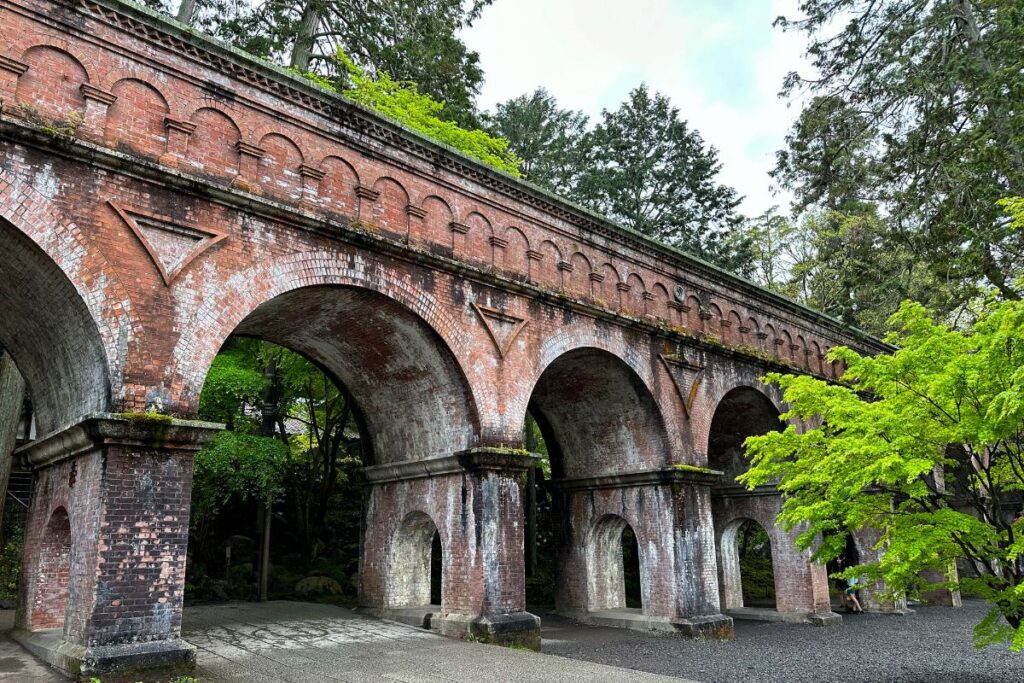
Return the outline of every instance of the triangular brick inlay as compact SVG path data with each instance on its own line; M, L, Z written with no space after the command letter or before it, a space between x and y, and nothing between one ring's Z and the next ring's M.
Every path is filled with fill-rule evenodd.
M136 209L122 206L112 201L107 202L115 210L137 237L158 270L167 286L197 257L211 247L226 238L226 234L215 231L184 225L172 219L155 215Z
M492 308L472 304L496 346L500 356L504 356L519 333L527 323L527 321Z
M682 400L687 418L689 416L704 376L704 367L691 363L681 356L661 354L660 357L669 373Z

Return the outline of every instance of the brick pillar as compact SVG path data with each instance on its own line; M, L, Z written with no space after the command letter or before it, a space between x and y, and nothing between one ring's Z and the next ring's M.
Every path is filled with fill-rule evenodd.
M310 211L316 210L319 206L319 187L321 182L326 176L326 172L320 169L304 164L299 166L299 173L302 179L302 191L300 201L300 207L305 210Z
M46 436L18 450L17 456L34 470L34 485L28 515L15 638L39 657L70 675L87 677L159 667L192 668L195 652L180 636L194 451L215 435L218 425L159 417L98 414L60 432Z
M903 615L912 612L907 607L905 595L889 595L885 582L865 586L860 590L860 601L865 611ZM861 564L879 561L884 554L884 549L875 547L878 543L881 535L879 531L872 529L862 529L852 533L857 549Z
M698 637L732 637L732 620L720 612L709 488L720 478L712 473L665 469L554 482L561 499L561 538L557 571L556 601L558 611L585 622L616 627L659 631ZM620 580L614 564L621 563L621 542L617 532L628 523L636 535L640 557L642 611L640 615L623 610L623 601L615 604L612 582Z
M190 122L182 121L167 117L164 122L166 133L166 146L165 153L160 157L159 162L164 165L174 168L181 166L186 158L189 139L196 129L196 125Z
M260 175L259 168L260 160L266 155L265 150L253 144L240 141L236 145L239 155L239 173L232 181L231 186L253 194L262 194L262 189L259 184Z
M921 593L921 600L928 604L955 607L962 607L962 598L959 590L952 590L946 585L935 585L958 580L958 571L955 563L951 563L949 567L944 571L937 569L923 571L919 575L926 588Z
M523 563L523 518L521 482L531 457L507 450L478 448L441 458L364 468L366 489L360 569L360 605L366 612L426 625L448 636L540 648L540 619L525 611L525 575ZM424 553L408 550L409 538L422 549L431 534L421 533L427 518L433 521L440 536L443 550L442 602L438 611L424 603L420 575L430 567L420 560Z
M28 65L13 59L0 55L0 101L5 111L9 111L15 108L15 98L18 78L28 70Z

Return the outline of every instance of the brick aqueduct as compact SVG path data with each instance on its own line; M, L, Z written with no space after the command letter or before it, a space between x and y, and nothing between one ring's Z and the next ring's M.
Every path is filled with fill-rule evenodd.
M0 344L12 354L31 387L41 437L17 453L35 471L16 630L20 641L70 672L189 662L192 650L180 638L193 454L219 427L193 420L207 369L230 334L255 336L295 349L321 364L348 386L364 416L374 458L367 468L360 574L360 604L382 616L417 607L434 611L430 626L446 634L537 645L540 620L525 610L524 584L523 424L528 405L560 452L555 472L562 505L557 609L584 619L704 636L729 636L732 610L742 608L734 537L739 520L753 519L770 531L779 612L825 619L830 613L825 569L809 563L773 521L780 502L774 490L743 491L732 482L742 437L778 426L779 395L757 381L768 368L789 368L834 378L823 353L837 343L880 352L879 343L709 265L636 236L560 200L461 156L277 69L230 50L152 12L113 0L0 0ZM638 537L643 614L624 613L620 534L627 523ZM430 541L436 528L443 544L442 605L429 608Z

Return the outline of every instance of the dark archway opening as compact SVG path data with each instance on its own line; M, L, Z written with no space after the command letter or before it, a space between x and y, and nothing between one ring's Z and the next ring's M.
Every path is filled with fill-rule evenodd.
M626 608L642 608L642 597L640 563L640 554L636 536L631 527L627 525L623 530L621 538L623 570L625 603Z
M829 589L831 601L834 607L847 607L846 590L848 586L847 581L836 575L846 570L860 564L860 554L855 540L851 532L842 532L845 537L845 546L839 556L827 563L826 570L829 576Z
M4 517L0 529L0 602L14 602L19 599L18 585L33 582L32 592L21 591L30 604L20 604L19 623L32 629L57 628L64 624L68 602L71 542L67 509L61 508L48 517L50 488L36 492L40 498L32 505L32 473L18 469L10 451L41 436L70 427L89 414L111 410L111 387L107 352L99 326L86 300L90 295L78 288L88 289L92 271L80 267L84 261L99 265L82 245L64 241L56 226L47 234L49 253L13 223L0 218L0 373L0 503ZM49 254L58 252L73 264L75 282ZM35 553L22 554L27 536L36 544ZM116 331L128 339L128 329L122 327ZM104 291L111 297L117 290L112 286ZM91 298L92 303L99 308L101 298Z
M720 402L713 416L708 439L708 457L709 467L724 472L722 487L737 486L736 477L744 473L749 467L743 444L746 438L765 434L772 431L781 431L784 426L779 417L780 413L771 401L760 391L747 387L739 387L728 392Z
M568 554L579 554L584 530L574 527L570 519L571 495L562 487L568 482L661 467L669 450L664 425L658 407L640 377L620 358L597 348L582 348L563 354L547 367L534 387L524 424L524 446L540 460L527 479L525 507L525 532L526 591L528 607L555 608L570 581L580 583L596 578L568 576L564 567ZM612 534L600 537L601 560L590 559L597 563L592 570L599 573L600 595L614 595L601 610L640 606L642 565L634 531L623 521Z
M444 571L443 546L437 527L429 516L421 512L415 512L405 517L396 534L388 583L388 608L412 608L443 604L444 599L443 590Z
M432 540L430 574L430 604L435 605L441 605L442 601L443 569L443 555L440 534L435 532Z
M765 529L759 524L751 520L744 520L737 531L736 537L743 605L747 607L754 607L776 609L775 588L775 580L770 539Z
M708 437L708 463L710 468L723 472L723 478L713 492L713 509L716 531L719 535L718 558L722 604L724 609L755 608L776 609L775 580L770 537L766 529L752 519L763 517L762 502L771 499L760 497L773 495L771 487L761 487L753 497L736 479L750 467L744 445L746 438L784 429L779 411L767 396L753 387L737 387L724 395L713 414Z

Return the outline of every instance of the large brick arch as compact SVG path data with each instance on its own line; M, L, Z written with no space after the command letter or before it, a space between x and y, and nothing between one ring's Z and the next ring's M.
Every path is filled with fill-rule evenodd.
M738 365L723 367L721 363L713 362L709 364L707 376L703 379L690 412L690 422L692 445L698 464L704 464L708 454L708 445L712 421L723 399L733 390L744 388L757 392L765 397L780 414L787 410L782 398L781 390L775 385L767 385L760 381L762 371L752 366Z
M707 433L702 435L704 448L708 458L708 466L726 472L725 484L733 485L735 476L746 470L745 464L736 459L740 457L736 450L744 437L783 429L785 425L777 418L784 410L773 394L772 388L761 384L739 384L730 388L719 396L709 420Z
M669 462L671 449L669 432L650 379L650 367L642 362L637 351L615 335L589 334L574 329L549 339L541 348L539 362L528 384L520 385L511 415L520 425L530 404L548 439L553 439L553 474L558 477L577 478L660 468Z
M261 262L230 277L216 295L199 301L194 317L205 322L200 333L180 340L174 354L177 375L182 379L181 393L167 398L183 412L194 413L208 367L230 334L254 336L292 348L324 366L348 387L362 410L369 429L376 463L442 456L477 444L480 432L478 402L462 368L463 359L468 357L468 341L454 316L408 278L376 262L349 255L321 251L301 253Z
M0 319L0 344L10 351L33 392L39 429L44 432L67 426L86 414L109 409L118 390L127 349L135 337L131 303L113 269L95 245L37 189L7 170L0 169L0 241L5 246L0 257ZM58 178L37 175L34 181L45 189L59 183Z

